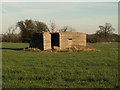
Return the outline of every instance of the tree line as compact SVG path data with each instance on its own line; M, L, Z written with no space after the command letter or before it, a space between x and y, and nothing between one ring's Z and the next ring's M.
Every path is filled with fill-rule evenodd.
M100 42L119 42L120 40L120 35L118 34L113 33L114 30L115 32L115 30L112 25L113 24L108 23L105 23L105 26L100 25L99 28L100 29L95 32L97 33L91 34L87 34L87 42L93 43Z
M15 26L13 27L8 28L8 32L5 34L3 34L2 41L5 42L25 42L29 43L31 39L35 33L48 32L52 33L55 32L63 32L76 30L68 26L63 26L62 28L58 28L56 24L54 23L56 22L50 22L50 25L49 26L47 25L43 22L31 20L26 20L22 21L24 20L17 22ZM13 33L15 32L16 28L19 28L20 29L20 33L18 34Z
M48 32L52 33L55 32L63 32L70 31L74 31L76 30L72 28L67 26L63 26L62 28L58 28L56 24L54 23L56 22L50 22L50 23L49 27L46 23L38 21L30 20L26 19L28 20L23 20L25 21L22 20L17 22L15 26L12 26L8 28L8 32L7 33L2 35L2 42L25 42L30 43L30 42L32 38L35 33ZM114 29L115 30L112 26L113 25L109 23L105 23L105 26L100 25L99 28L98 32L97 30L96 33L92 34L87 34L87 42L93 43L98 42L116 42L120 41L120 35L113 33ZM18 27L20 29L20 33L16 34L15 32Z

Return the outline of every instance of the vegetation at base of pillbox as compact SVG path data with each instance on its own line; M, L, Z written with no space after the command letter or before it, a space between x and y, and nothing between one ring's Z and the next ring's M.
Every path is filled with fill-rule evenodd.
M3 47L7 49L3 49L2 54L3 57L2 62L2 87L5 88L117 88L118 86L118 45L117 41L112 43L95 43L89 44L93 47L100 50L100 52L95 52L97 51L91 52L41 52L32 52L21 50L16 50L12 48L14 48L18 49L28 47L28 43L3 43Z

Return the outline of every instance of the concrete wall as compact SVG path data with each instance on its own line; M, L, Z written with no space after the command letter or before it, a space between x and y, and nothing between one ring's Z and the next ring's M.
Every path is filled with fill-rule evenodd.
M82 46L86 46L86 34L85 33L75 32L62 32L58 33L59 35L59 45L58 45L60 50L61 50L72 47L73 46L77 46L75 45L79 46L77 45ZM43 32L45 33L41 33L41 34L34 37L32 41L31 47L40 48L41 48L41 50L48 50L52 49L51 46L51 34L48 32ZM40 35L42 35L41 37L40 39ZM43 46L43 49L42 48Z
M44 32L43 35L43 50L50 50L51 48L51 34L48 32Z
M60 48L61 50L64 49L77 45L84 46L86 46L86 34L85 33L75 32L63 32L59 33L60 35Z

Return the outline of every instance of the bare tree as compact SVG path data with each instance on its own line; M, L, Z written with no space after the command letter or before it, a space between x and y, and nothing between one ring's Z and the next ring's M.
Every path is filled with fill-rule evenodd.
M75 31L75 29L72 29L74 28L67 26L62 27L59 31L60 32L65 32L69 31L70 32Z
M105 23L105 26L99 26L100 30L97 31L96 34L101 34L105 36L105 37L109 34L113 32L115 30L110 23Z
M60 32L65 32L69 29L67 28L69 27L65 26L58 31Z
M10 43L12 38L12 37L15 33L15 31L17 28L16 24L15 26L13 26L9 27L7 32L5 33L8 35Z
M49 32L54 33L52 32L57 32L57 25L54 23L56 22L50 21L50 27Z

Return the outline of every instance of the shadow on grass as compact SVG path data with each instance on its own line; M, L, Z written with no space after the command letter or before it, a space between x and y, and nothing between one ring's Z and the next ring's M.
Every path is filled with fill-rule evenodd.
M15 50L20 51L18 50L23 50L25 48L0 48L0 50Z

